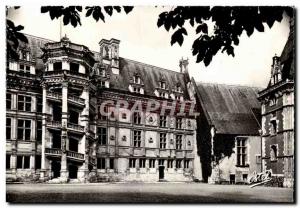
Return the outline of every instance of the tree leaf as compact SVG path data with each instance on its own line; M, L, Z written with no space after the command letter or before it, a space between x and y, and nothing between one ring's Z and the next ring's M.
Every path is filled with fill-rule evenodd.
M111 16L113 13L113 8L110 6L105 6L104 8L105 12Z
M130 13L133 9L135 7L131 6L123 6L124 10L126 14Z
M206 35L208 32L208 28L206 23L204 23L200 25L196 28L196 34L200 33L201 32L205 33Z

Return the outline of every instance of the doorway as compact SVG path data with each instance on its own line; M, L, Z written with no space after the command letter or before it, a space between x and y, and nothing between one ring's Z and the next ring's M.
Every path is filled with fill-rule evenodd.
M60 177L61 163L58 161L53 160L51 166L53 173L53 178L56 178Z
M69 165L69 178L72 179L76 179L77 177L78 167L75 165Z
M165 179L164 178L164 171L165 167L163 166L159 166L159 180Z

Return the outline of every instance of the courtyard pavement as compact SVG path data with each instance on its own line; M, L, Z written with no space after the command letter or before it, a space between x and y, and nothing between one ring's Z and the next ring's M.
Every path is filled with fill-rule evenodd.
M202 183L176 183L163 182L159 183L105 183L83 184L6 184L6 198L7 202L16 203L91 203L290 203L294 202L293 189L286 188L264 187L257 187L251 188L246 185L213 185Z

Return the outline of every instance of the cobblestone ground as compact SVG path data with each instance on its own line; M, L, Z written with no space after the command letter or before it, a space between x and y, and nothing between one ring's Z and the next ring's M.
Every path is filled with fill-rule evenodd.
M6 190L7 192L6 196L7 202L16 203L77 203L161 203L293 203L293 189L268 187L259 187L251 188L245 185L212 185L200 183L100 183L98 184L7 184Z

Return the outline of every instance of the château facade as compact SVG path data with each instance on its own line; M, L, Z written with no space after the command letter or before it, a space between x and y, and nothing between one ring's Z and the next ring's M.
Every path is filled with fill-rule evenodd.
M187 60L180 60L180 72L171 71L119 57L119 39L101 40L99 44L99 52L92 52L86 46L73 43L65 36L58 42L28 35L28 44L21 44L19 52L21 58L17 61L8 58L7 65L6 124L6 177L8 181L34 181L67 182L71 180L81 182L114 181L191 181L195 179L201 180L200 159L197 153L196 136L196 116L187 113L192 110L194 103L189 96L187 85L190 81L187 68ZM156 108L146 109L149 102L159 103Z
M271 71L271 77L268 85L264 90L260 91L258 99L260 100L262 107L261 111L262 117L263 157L262 156L264 170L270 170L274 176L281 178L284 187L294 187L295 167L294 163L295 155L295 151L294 147L295 143L294 136L295 138L295 119L295 112L294 108L295 100L294 88L295 64L295 46L294 17L290 23L290 34L283 50L280 56L275 55L272 60Z

